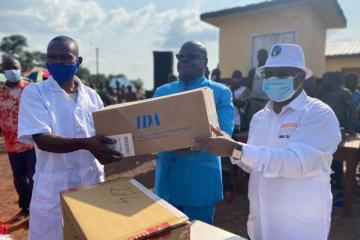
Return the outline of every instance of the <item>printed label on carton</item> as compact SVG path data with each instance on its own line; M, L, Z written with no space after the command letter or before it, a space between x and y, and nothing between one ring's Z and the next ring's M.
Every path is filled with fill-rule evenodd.
M109 147L112 149L117 151L121 153L124 157L135 156L134 146L133 141L132 134L128 133L130 134L121 134L117 135L107 136L109 138L116 140L116 143L112 144L109 144Z

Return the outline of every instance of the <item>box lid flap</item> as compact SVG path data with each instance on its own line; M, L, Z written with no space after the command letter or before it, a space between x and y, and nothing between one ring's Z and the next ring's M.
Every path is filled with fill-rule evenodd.
M112 181L72 191L62 192L62 198L63 204L67 204L65 209L68 209L85 236L89 239L137 239L137 237L150 235L166 228L173 228L185 224L188 219L184 214L157 196L134 179L130 180L118 179Z

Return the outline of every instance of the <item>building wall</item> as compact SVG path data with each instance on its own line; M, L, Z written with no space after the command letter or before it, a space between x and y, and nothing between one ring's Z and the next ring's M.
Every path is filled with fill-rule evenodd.
M249 70L251 43L251 36L254 34L284 32L295 29L297 41L304 49L305 56L308 67L314 71L315 75L319 76L326 70L325 59L325 51L326 29L319 17L308 4L300 3L293 3L282 6L275 7L271 10L258 10L238 15L225 16L219 19L216 25L218 25L220 30L219 43L219 48L220 68L222 71L222 77L226 78L231 76L232 72L237 69L241 70L246 77Z
M347 57L331 57L326 58L326 70L329 71L336 71L353 72L357 73L360 78L360 56L349 56Z
M311 8L309 10L309 15L311 16L309 25L308 26L308 32L304 29L300 37L300 44L306 43L306 47L304 48L305 60L306 64L313 72L315 76L320 77L326 70L326 60L325 56L326 44L326 33L327 29L323 23L323 22L319 15Z

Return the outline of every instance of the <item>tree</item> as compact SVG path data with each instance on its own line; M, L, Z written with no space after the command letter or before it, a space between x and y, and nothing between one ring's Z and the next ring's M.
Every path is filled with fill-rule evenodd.
M13 56L19 58L24 52L24 48L28 46L27 43L27 41L25 37L21 35L10 35L12 36L4 37L2 40L0 44L0 50L9 56Z
M82 80L88 83L90 83L92 80L92 76L89 70L90 69L88 69L84 67L80 66L76 73L76 77L77 76Z
M92 74L91 77L92 77L92 81L97 82L102 82L104 85L107 81L108 83L108 80L106 76L107 75L101 74Z
M0 45L0 50L3 54L2 55L3 60L5 57L12 56L18 59L22 65L22 69L25 71L35 66L44 66L45 60L45 53L38 51L31 52L24 49L29 45L27 45L27 41L25 37L21 35L10 35L12 36L5 37L1 40Z
M144 84L142 80L143 79L137 78L139 79L133 80L131 81L137 89L142 89Z
M34 65L41 66L45 66L46 56L46 54L40 51L35 51L31 53L32 55L32 62Z
M46 54L39 51L30 52L28 51L24 51L18 58L22 65L22 69L27 70L35 66L40 66L44 67L45 65L45 58Z

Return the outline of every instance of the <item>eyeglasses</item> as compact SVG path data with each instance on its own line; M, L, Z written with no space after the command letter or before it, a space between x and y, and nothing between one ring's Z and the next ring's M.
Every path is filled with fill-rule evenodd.
M295 80L300 74L300 72L296 73L288 74L290 73L276 73L276 74L269 72L262 72L261 71L260 76L262 79L266 79L271 77L275 77L273 76L280 78L280 79L284 79L289 77L293 77Z
M299 76L300 73L301 75L301 70L290 70L286 69L284 70L280 70L280 69L275 71L270 69L266 69L266 68L259 72L260 77L265 78L273 77L274 76L280 78L294 77L295 78Z
M65 63L72 63L74 62L76 58L75 56L62 54L63 55L50 54L46 54L45 58L46 62L57 62L57 61Z
M187 59L191 61L197 60L198 59L202 57L202 55L197 53L189 53L185 54L181 53L179 53L175 55L177 59L177 60L181 61L179 60L183 60Z

